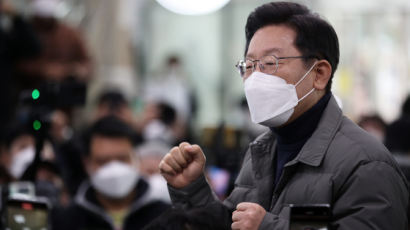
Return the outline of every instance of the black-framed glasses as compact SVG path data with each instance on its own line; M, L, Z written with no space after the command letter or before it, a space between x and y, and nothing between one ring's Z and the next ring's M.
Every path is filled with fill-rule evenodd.
M251 59L242 60L238 61L236 65L235 66L238 70L241 77L247 77L249 76L255 71L257 63L259 63L259 67L262 72L272 75L273 74L277 71L279 64L279 60L285 59L300 58L317 58L314 56L294 56L282 57L278 57L274 55L267 55L269 56L264 56L258 60L249 60Z

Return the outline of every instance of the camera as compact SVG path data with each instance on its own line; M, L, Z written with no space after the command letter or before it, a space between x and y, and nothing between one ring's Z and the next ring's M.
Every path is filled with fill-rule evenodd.
M2 188L1 193L2 193L1 200L1 230L51 230L49 216L50 204L47 198L43 197L35 197L35 191L34 184L30 182L14 182Z
M55 108L63 108L76 106L85 104L86 96L86 84L75 79L72 77L62 82L48 82L42 83L39 87L35 89L25 90L21 92L20 97L20 102L25 105L38 106L42 107Z

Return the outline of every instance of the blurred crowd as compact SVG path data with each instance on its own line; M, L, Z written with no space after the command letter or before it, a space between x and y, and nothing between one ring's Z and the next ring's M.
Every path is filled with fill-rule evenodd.
M149 79L144 87L142 111L135 111L130 99L119 90L108 89L100 91L91 117L83 118L76 117L76 110L85 106L86 90L93 75L93 63L80 32L58 20L54 15L55 0L32 0L30 17L23 17L6 2L0 1L0 17L2 22L0 29L0 98L1 114L0 183L3 188L11 185L34 189L33 193L37 196L47 197L52 207L52 224L59 229L140 229L169 208L171 203L165 180L160 176L158 166L162 158L172 147L184 141L196 143L201 142L208 159L208 178L218 196L223 199L232 189L247 143L267 129L250 123L246 100L237 101L244 118L244 126L239 130L222 124L216 128L203 130L200 135L193 133L192 121L197 108L195 96L179 77L182 62L177 56L170 57L167 64L168 74L158 79ZM385 144L390 151L401 156L410 153L410 97L403 104L401 117L387 125L379 115L362 116L358 124ZM154 223L150 229L160 229L172 221L201 226L208 224L195 219L195 214L184 213L179 209L167 214L168 221ZM84 121L80 127L73 125L76 118ZM206 216L211 214L201 213Z
M93 76L93 63L81 32L55 17L57 0L31 0L29 16L23 16L6 1L0 1L0 76L0 103L2 110L0 115L3 126L1 130L0 167L0 180L3 201L16 193L46 198L50 208L50 224L56 229L140 229L169 208L171 203L166 183L159 173L158 165L162 158L172 147L184 141L203 143L209 158L208 176L219 197L224 198L230 191L239 168L244 144L264 130L250 125L248 112L242 99L238 104L247 122L244 128L254 131L249 137L244 130L233 129L222 124L217 128L206 130L200 135L194 134L192 124L197 105L195 95L183 79L182 62L178 56L170 56L166 64L166 72L159 76L148 78L139 99L142 103L141 108L135 109L130 98L119 89L107 88L101 90L96 100L92 102L94 110L86 117L77 117L77 111L86 105L87 89ZM164 215L182 217L178 220L184 225L186 218L190 219L193 215L176 210Z

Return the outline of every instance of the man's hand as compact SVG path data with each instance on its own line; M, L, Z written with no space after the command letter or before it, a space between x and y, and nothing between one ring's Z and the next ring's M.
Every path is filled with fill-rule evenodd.
M265 209L261 206L260 205L255 203L243 202L244 203L239 203L236 208L236 211L233 212L232 217L232 230L254 230L258 229L266 213Z
M172 186L176 188L182 188L188 185L199 177L203 173L205 165L206 160L204 155L201 149L198 145L190 145L189 143L183 142L177 147L172 148L168 154L163 158L159 165L160 172L167 182Z

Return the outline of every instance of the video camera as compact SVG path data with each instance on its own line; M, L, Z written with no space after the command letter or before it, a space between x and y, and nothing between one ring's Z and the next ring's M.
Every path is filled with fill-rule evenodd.
M20 94L20 100L23 104L27 105L53 108L64 108L76 106L85 104L86 94L86 84L78 81L71 78L62 82L46 82L40 85L37 89L25 90Z
M49 217L50 203L46 197L36 197L35 194L34 184L30 182L14 182L1 189L1 223L1 230L50 230L50 219Z
M35 151L36 151L35 157L33 162L25 172L22 178L23 180L34 181L34 177L38 166L41 162L40 152L43 149L44 141L49 138L49 129L51 126L52 113L57 109L70 109L75 106L85 105L86 96L86 83L78 81L73 78L69 78L62 82L46 82L42 84L37 88L33 89L25 90L20 93L20 102L21 108L18 117L21 122L28 125L28 128L32 131L36 141Z
M86 83L78 81L73 78L70 78L62 82L44 82L39 87L23 90L20 94L19 99L20 109L18 115L19 119L31 125L34 129L39 130L41 126L45 127L41 130L47 130L51 122L51 115L54 110L59 109L69 109L75 106L80 106L85 104L86 98Z

